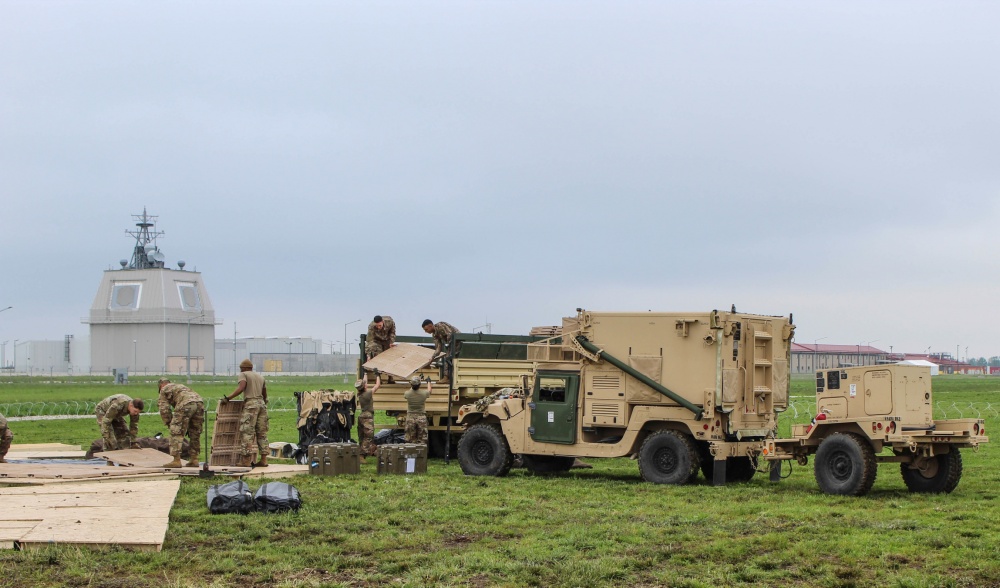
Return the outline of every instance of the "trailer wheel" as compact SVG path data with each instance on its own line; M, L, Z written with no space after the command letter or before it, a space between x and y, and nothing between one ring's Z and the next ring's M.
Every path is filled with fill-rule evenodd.
M821 442L815 456L814 475L821 490L826 494L861 496L867 494L874 483L877 472L877 464L871 445L858 435L849 433L834 433Z
M523 465L532 473L541 475L566 472L570 470L575 461L574 457L538 455L522 455Z
M699 463L698 450L693 440L688 436L673 430L663 430L647 436L640 449L638 462L641 476L648 482L660 484L684 484L690 482L697 474Z
M482 476L506 476L510 469L513 461L513 456L500 428L496 425L485 423L480 423L470 427L462 436L459 442L457 454L462 471L467 475Z
M923 493L949 493L956 488L961 477L963 468L961 454L957 448L952 448L950 452L945 454L939 454L926 460L922 465L927 465L922 469L905 463L901 463L901 471L904 482L910 492Z

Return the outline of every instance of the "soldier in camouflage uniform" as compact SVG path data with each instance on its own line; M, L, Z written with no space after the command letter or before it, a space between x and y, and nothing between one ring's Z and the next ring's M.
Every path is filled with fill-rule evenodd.
M12 443L13 435L8 426L6 418L0 413L0 463L6 463L5 457Z
M426 445L428 441L428 426L425 409L425 403L432 390L432 384L428 380L426 391L420 390L421 381L419 377L415 377L410 380L411 389L403 393L408 407L405 425L405 442L410 443L417 443Z
M199 447L204 421L204 403L202 398L192 390L180 384L171 383L169 379L160 379L158 406L161 418L170 427L170 454L175 459L164 467L171 468L181 467L181 453L184 437L188 436L190 453L186 467L198 467Z
M104 443L104 451L112 451L131 448L136 449L140 448L137 442L139 417L144 407L143 399L133 399L124 394L117 394L107 397L96 405L95 414ZM124 418L128 414L130 427L126 428Z
M223 396L223 402L228 402L242 393L245 399L240 420L240 435L241 455L240 466L247 467L254 465L258 467L266 467L269 448L267 437L269 423L266 405L267 401L266 383L261 375L253 371L253 365L250 359L241 361L237 387L231 395ZM255 465L253 461L254 452L259 454L259 460Z
M366 359L370 359L387 350L395 344L396 332L395 324L392 318L388 316L376 315L368 327L365 348Z
M374 440L374 419L373 396L379 389L381 385L381 377L377 368L374 373L376 377L375 384L371 390L367 390L367 377L357 380L355 387L357 391L357 396L361 411L358 421L358 435L362 456L372 456L376 454L377 450Z
M429 319L425 319L422 324L422 329L428 334L432 335L435 342L435 357L441 357L447 350L453 333L460 333L460 331L452 325L443 321L435 323ZM442 376L441 383L450 381L450 366L447 361L442 361Z

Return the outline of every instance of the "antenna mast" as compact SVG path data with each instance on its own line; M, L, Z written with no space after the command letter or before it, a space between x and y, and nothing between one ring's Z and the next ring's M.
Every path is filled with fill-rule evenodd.
M145 206L141 215L131 215L136 221L136 231L126 230L126 233L135 237L136 242L130 264L128 269L147 269L164 267L164 257L155 244L157 237L164 235L164 231L155 231L155 220L159 217L152 215L148 215Z

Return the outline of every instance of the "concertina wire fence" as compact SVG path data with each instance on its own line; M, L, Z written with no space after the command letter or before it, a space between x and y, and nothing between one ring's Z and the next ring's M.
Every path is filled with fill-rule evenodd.
M95 414L96 402L76 401L62 402L24 402L0 404L0 413L8 418L23 418L29 421L32 417L73 416L87 417ZM959 402L941 401L934 404L934 419L974 418L995 419L1000 418L1000 402L996 408L989 402ZM779 416L779 422L791 419L792 423L809 422L815 411L815 401L793 400L789 404L788 409ZM268 411L297 411L297 400L293 397L269 398ZM144 414L157 414L156 404L150 401ZM214 413L215 402L210 400L208 413Z

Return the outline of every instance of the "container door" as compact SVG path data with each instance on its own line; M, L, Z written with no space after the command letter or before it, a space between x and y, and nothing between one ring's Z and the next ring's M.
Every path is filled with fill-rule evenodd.
M872 370L866 372L864 378L865 410L868 415L885 415L891 413L893 404L892 399L892 377L889 370Z
M577 426L577 404L580 376L576 373L539 372L535 379L532 400L529 404L531 411L529 433L532 439L537 442L568 444L574 443Z

